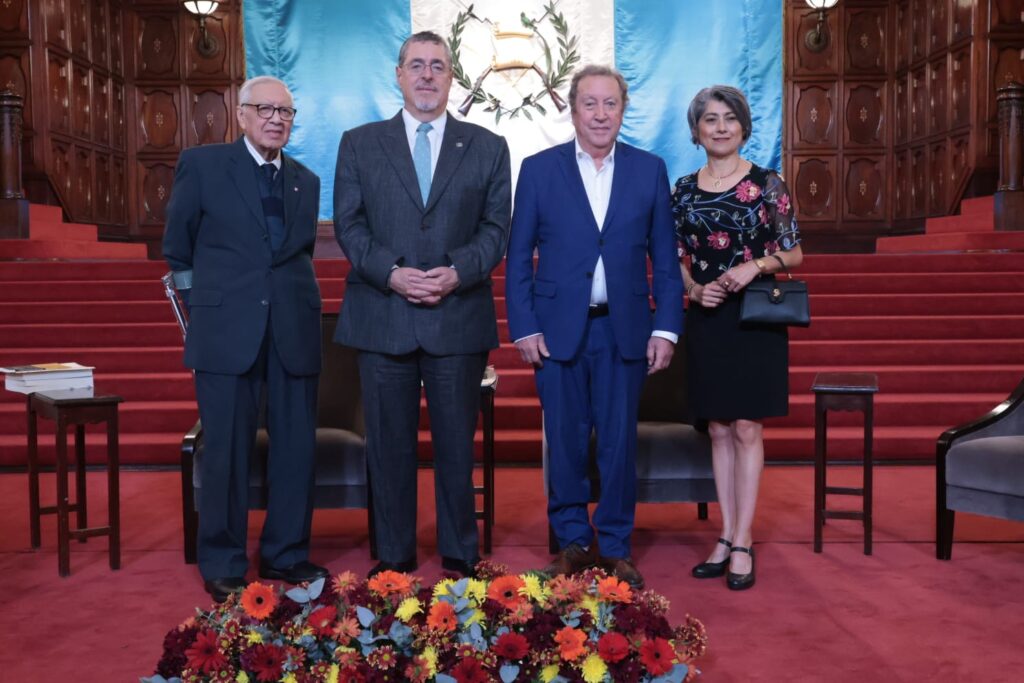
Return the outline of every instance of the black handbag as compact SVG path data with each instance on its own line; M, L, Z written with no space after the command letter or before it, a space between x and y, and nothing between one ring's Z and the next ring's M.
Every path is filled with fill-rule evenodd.
M799 280L793 280L782 259L774 255L782 266L789 280L757 279L749 283L745 289L741 302L740 318L742 323L763 324L773 324L806 327L810 326L809 297L806 282Z

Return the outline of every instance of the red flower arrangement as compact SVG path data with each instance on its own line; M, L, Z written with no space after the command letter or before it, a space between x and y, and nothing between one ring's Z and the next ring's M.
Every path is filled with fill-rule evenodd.
M652 591L633 592L628 585L596 568L577 576L550 579L540 574L509 575L505 568L485 561L478 566L479 579L444 580L425 588L419 578L385 571L366 582L349 572L283 593L257 582L208 611L202 610L166 635L163 654L153 676L141 679L143 683L222 681L226 683L283 683L409 681L416 683L618 683L678 683L694 679L699 673L692 663L707 651L703 624L688 616L679 627L668 624L668 601Z

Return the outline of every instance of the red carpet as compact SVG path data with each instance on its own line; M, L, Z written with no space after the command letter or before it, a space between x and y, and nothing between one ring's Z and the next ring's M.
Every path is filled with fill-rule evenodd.
M768 458L787 460L811 459L813 433L811 383L816 372L840 369L878 372L880 385L876 408L875 450L879 459L933 459L935 438L947 428L982 414L1001 401L1024 375L1024 252L928 255L810 255L801 271L812 291L812 327L793 331L791 349L791 414L767 423ZM175 464L181 436L196 421L191 375L181 367L181 339L158 281L166 266L152 261L96 262L0 262L0 365L72 360L96 366L97 385L127 398L122 407L122 459L129 464ZM530 369L524 367L510 343L504 344L490 356L500 375L497 399L497 458L504 462L538 462L540 453L540 413ZM0 391L0 466L24 465L24 408L21 396ZM343 292L347 261L321 259L316 262L327 311L337 311ZM859 415L836 414L830 451L841 458L860 454ZM90 435L90 455L98 454L104 436ZM430 456L424 411L421 453ZM43 459L53 458L51 440L44 439ZM496 294L503 291L502 269L494 277ZM498 296L498 318L505 318L504 299ZM500 321L502 338L508 338L504 320Z
M703 559L717 536L717 506L711 505L711 521L699 522L694 505L641 505L633 551L650 587L670 598L675 621L690 613L706 622L710 652L702 662L703 680L712 683L759 681L887 681L1018 681L1021 658L1018 637L1024 626L1019 596L1024 592L1024 525L959 514L952 562L935 560L933 470L928 467L884 467L876 470L875 555L863 556L859 524L847 521L829 521L822 555L812 553L812 470L808 467L771 467L766 470L756 530L758 583L750 592L733 594L718 580L699 581L689 577L689 567ZM4 639L0 652L0 679L36 683L133 681L150 674L160 653L163 634L207 602L196 568L182 564L179 474L170 472L126 472L122 474L123 569L112 573L107 566L107 539L72 544L70 578L57 577L54 517L43 521L43 548L29 550L26 476L0 474L0 570L5 578L0 619ZM500 469L497 474L495 559L518 571L541 566L548 560L540 472L535 469ZM371 567L363 511L319 511L315 514L312 558L337 572L349 569L362 572ZM421 472L419 528L421 575L432 582L441 572L435 553L431 471ZM90 511L94 523L103 523L105 502L102 474L89 474ZM53 502L53 475L43 477L43 504ZM255 551L261 516L251 515L250 548ZM835 483L860 475L858 469L836 468Z

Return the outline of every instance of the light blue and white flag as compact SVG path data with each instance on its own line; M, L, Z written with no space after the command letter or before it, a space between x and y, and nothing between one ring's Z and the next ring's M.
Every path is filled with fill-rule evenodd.
M243 6L247 72L249 76L268 74L282 78L292 88L299 111L288 150L322 178L321 218L332 217L332 190L337 147L343 130L396 115L403 103L394 73L400 44L412 32L430 29L455 42L455 75L448 112L504 135L510 144L514 178L523 157L573 137L567 101L571 71L586 63L612 64L623 73L631 89L621 139L664 157L672 180L701 166L705 155L692 144L685 110L698 89L716 83L734 85L747 93L752 109L754 131L742 154L760 165L779 169L781 161L783 90L782 61L782 0L476 0L246 0Z

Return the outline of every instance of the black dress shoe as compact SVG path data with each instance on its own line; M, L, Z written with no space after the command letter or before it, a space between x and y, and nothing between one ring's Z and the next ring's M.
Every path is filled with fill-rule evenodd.
M261 561L258 574L262 578L272 580L282 580L291 584L296 584L312 582L320 578L325 578L329 576L329 571L325 568L304 560L283 568L274 568Z
M693 577L700 579L721 577L725 574L729 564L729 558L728 553L726 558L719 562L704 562L695 566L691 571ZM730 549L732 548L732 543L725 539L719 538L718 543Z
M731 553L743 552L749 554L751 559L751 567L750 572L742 574L735 573L730 570L727 575L727 585L730 590L739 591L751 588L755 582L755 576L754 553L752 548L736 546L731 548Z
M371 578L376 575L384 571L393 571L401 573L410 573L416 570L417 564L414 559L405 561L393 562L381 561L368 571L367 578Z
M460 559L447 557L442 557L442 566L444 570L459 574L461 577L476 578L476 564L480 562L479 558L472 561L465 561Z
M211 596L215 602L220 603L225 601L231 593L244 588L247 584L243 577L222 577L221 578L209 579L204 582L204 588Z

